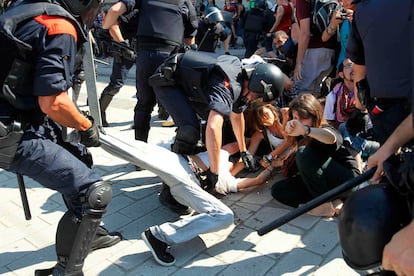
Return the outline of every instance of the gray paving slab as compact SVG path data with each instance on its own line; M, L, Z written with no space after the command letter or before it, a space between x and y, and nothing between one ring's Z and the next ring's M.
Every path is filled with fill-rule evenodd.
M342 258L336 232L336 221L304 215L263 236L259 236L255 230L286 213L291 209L271 199L270 191L271 183L252 190L226 196L221 199L235 211L235 223L228 228L220 231L201 235L197 238L188 242L174 246L171 250L178 260L173 267L162 267L155 262L140 236L141 232L151 225L169 220L176 220L177 216L158 202L157 194L162 181L150 171L135 171L134 166L123 160L113 156L99 148L91 148L95 163L93 169L105 178L113 181L114 197L103 220L108 228L121 231L126 239L113 247L96 251L87 256L84 268L85 275L247 275L359 275L346 265ZM59 194L45 188L26 177L27 191L33 218L29 222L24 219L16 178L13 174L0 170L0 271L0 275L33 275L34 269L49 267L55 263L54 238L57 224L65 209ZM105 129L111 134L124 139L133 139L133 132L130 128L132 122L135 97L134 75L132 71L125 86L115 97L108 110L108 120L111 126ZM149 142L167 147L175 132L175 128L162 128L155 110L152 117ZM100 93L105 86L109 78L110 67L99 65L98 88ZM82 90L80 99L81 109L86 108L86 92ZM244 50L238 50L237 54L242 56Z

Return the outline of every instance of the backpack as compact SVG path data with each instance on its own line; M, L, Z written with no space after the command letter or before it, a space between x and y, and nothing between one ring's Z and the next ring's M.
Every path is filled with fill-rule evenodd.
M314 35L321 35L322 33L328 26L332 17L336 10L340 8L340 6L337 0L310 0L311 6L311 33Z

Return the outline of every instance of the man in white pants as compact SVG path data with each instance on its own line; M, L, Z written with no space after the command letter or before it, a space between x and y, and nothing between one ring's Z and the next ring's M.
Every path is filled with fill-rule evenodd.
M150 171L159 176L168 187L169 185L172 196L180 203L190 207L195 210L196 215L180 219L174 222L167 222L160 225L153 226L144 231L141 236L151 251L156 261L160 264L166 266L172 266L175 262L175 258L168 251L169 246L175 244L184 242L192 239L201 234L220 230L226 228L232 224L234 220L234 216L232 210L215 197L201 188L199 180L193 172L189 165L189 161L183 156L175 153L165 148L136 140L126 142L109 135L102 134L100 138L102 148L113 154L122 158L134 164ZM113 145L119 145L115 148Z

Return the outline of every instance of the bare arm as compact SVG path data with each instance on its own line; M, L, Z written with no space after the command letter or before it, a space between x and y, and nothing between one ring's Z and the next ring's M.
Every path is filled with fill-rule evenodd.
M310 131L308 135L307 130L308 132L307 126L303 125L300 121L294 119L294 120L289 121L286 126L286 133L290 136L295 136L306 135L325 144L334 144L336 141L336 137L334 133L333 133L329 130L325 128L316 128L310 127Z
M211 110L208 117L206 128L206 147L208 152L210 163L210 171L218 175L219 169L220 153L222 138L222 128L224 120L223 116L219 113L213 110Z
M305 18L300 21L300 33L298 41L298 48L296 61L296 65L294 71L294 80L298 80L302 79L301 72L301 67L304 56L309 44L310 36L310 18Z
M383 252L382 265L384 269L394 271L398 275L414 275L414 261L413 263L414 255L414 224L413 220L410 224L399 231L393 236L391 240L385 247Z
M368 159L368 168L371 168L377 166L377 170L372 178L372 181L376 182L380 180L383 172L383 162L390 156L398 151L400 147L407 143L409 141L414 138L414 129L412 123L412 114L410 114L394 131L384 144Z
M279 5L277 9L277 11L275 17L275 21L273 25L269 31L269 33L271 33L275 31L278 25L279 25L282 18L284 14L284 10L283 6Z
M38 102L42 112L49 116L52 120L62 125L62 126L74 128L81 131L84 131L90 128L92 124L87 118L80 113L75 105L71 99L68 95L66 91L50 96L38 96Z
M108 11L108 12L104 18L102 28L105 29L109 29L112 25L116 24L119 16L123 14L127 11L127 6L122 2L118 2L112 6L111 7Z
M246 151L247 149L245 138L244 133L245 135L245 125L244 114L242 113L237 113L231 112L230 116L233 132L236 138L237 142L239 146L240 152Z
M109 28L109 32L113 40L117 42L121 42L125 41L125 40L120 29L120 27L118 23L116 23Z

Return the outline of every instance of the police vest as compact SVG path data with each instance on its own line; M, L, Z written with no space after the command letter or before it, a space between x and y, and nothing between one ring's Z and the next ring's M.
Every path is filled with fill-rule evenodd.
M264 31L265 24L266 19L264 11L262 11L258 9L254 9L247 12L245 20L245 26L244 24L245 31L250 32L260 33Z
M139 10L138 29L137 33L138 39L138 48L141 49L143 48L148 49L156 48L160 46L175 46L179 47L183 44L184 34L184 28L181 8L184 4L184 0L161 0L155 1L143 0L136 6Z
M32 48L31 46L15 37L14 33L18 24L31 18L44 14L63 17L69 19L73 24L77 30L78 42L83 44L87 39L87 34L76 19L64 9L58 5L45 2L29 2L23 1L17 5L10 7L5 13L0 16L0 52L4 53L0 67L0 108L6 105L5 100L15 108L25 110L29 110L37 107L37 97L26 94L32 89L32 79L33 65L28 60L31 54ZM24 90L27 93L22 93Z
M238 57L227 55L221 55L219 56L211 54L193 51L189 51L182 55L181 60L177 66L177 70L175 74L176 80L184 89L190 101L207 103L207 96L204 92L208 84L210 74L213 69L221 72L230 85L229 89L232 94L232 99L238 99L241 93L242 89L240 82L241 74L241 63Z

